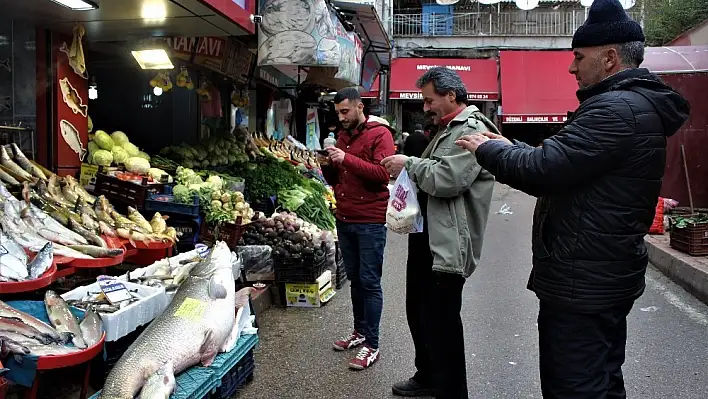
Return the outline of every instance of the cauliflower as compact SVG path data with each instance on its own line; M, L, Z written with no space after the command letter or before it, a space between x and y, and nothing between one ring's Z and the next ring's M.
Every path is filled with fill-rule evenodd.
M215 200L214 199L211 203L211 207L215 209L219 209L222 208L222 204L221 201Z
M221 190L223 186L223 181L220 176L214 175L210 175L207 179L206 183L210 186L215 190Z

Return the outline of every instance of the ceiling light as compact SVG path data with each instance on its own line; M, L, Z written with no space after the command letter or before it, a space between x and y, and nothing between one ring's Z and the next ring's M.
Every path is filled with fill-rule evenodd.
M164 49L145 49L147 50L130 51L142 69L173 69L174 67L167 53Z
M167 11L164 4L160 1L161 2L147 2L143 4L141 12L141 18L148 20L162 20L166 19L167 15Z
M76 11L86 11L91 10L98 9L98 5L91 1L87 0L49 0L58 4Z

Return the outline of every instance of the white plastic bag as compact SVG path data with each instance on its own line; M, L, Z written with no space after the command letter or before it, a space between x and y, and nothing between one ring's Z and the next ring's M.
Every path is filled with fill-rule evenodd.
M388 229L398 234L402 234L418 233L423 231L423 218L418 200L417 199L415 187L404 168L399 175L391 191L386 216L386 224Z

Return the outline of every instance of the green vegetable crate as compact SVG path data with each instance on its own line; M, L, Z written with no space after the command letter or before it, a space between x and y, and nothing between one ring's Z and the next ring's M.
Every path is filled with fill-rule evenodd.
M670 238L670 247L693 256L703 256L708 255L708 222L704 222L700 223L687 223L684 227L680 227L675 223L671 223Z
M238 217L235 223L224 223L216 227L208 226L204 220L199 230L201 242L215 243L215 232L217 233L218 239L227 243L227 244L232 250L236 248L248 225L242 224L242 217Z

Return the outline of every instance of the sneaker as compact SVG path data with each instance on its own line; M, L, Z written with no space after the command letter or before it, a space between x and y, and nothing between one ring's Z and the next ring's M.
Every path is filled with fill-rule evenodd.
M399 382L393 385L392 390L394 395L408 397L430 397L435 396L433 390L422 385L413 378Z
M363 370L369 367L378 360L380 354L380 350L371 348L365 345L360 350L356 356L350 361L349 366L352 369L359 370Z
M342 351L350 349L357 347L361 345L365 342L365 337L357 332L355 330L350 336L344 337L337 341L333 344L333 348L338 351Z

